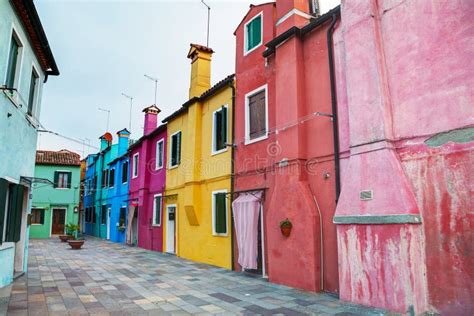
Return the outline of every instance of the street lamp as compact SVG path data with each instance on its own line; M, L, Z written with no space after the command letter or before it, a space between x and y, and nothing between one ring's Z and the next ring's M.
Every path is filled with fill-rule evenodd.
M150 80L153 81L154 81L155 85L155 94L154 105L157 106L156 104L157 94L157 85L158 79L150 76L146 74L144 74L144 78L145 77Z
M130 100L130 108L129 125L129 132L131 133L132 131L131 126L132 110L133 101L133 97L130 96L124 93L121 93L122 95Z

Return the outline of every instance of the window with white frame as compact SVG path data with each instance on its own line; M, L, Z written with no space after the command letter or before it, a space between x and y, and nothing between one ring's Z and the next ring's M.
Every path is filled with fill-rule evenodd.
M30 87L28 99L28 107L27 114L31 116L33 115L34 103L35 105L36 99L36 93L38 85L39 77L39 76L33 67L32 71L30 83Z
M134 165L132 166L133 174L132 173L133 178L136 178L138 175L138 171L139 157L139 153L137 153L133 155L132 164Z
M217 110L213 112L213 124L212 153L217 153L225 151L227 148L226 144L228 139L228 121L227 106L223 106Z
M246 143L250 143L266 138L268 133L268 112L267 89L266 85L246 94L245 100L246 104L245 108L246 120Z
M171 135L170 148L170 155L171 153L170 162L170 167L175 167L179 165L180 164L181 152L181 131L179 131Z
M212 223L213 235L220 236L227 236L228 231L227 208L227 200L226 198L227 194L227 190L221 190L217 191L212 191Z
M262 25L263 17L263 12L254 17L248 22L244 25L244 54L247 54L252 51L259 47L262 43L262 39L263 35L262 33L263 29Z
M155 226L159 226L161 225L162 207L162 195L160 194L156 194L158 195L154 195L153 214L153 225Z
M157 170L162 168L164 163L164 140L162 139L156 143L156 162L155 169Z
M17 34L13 31L12 33L9 50L7 69L7 75L5 79L5 85L9 88L17 88L18 81L21 61L21 52L23 46Z

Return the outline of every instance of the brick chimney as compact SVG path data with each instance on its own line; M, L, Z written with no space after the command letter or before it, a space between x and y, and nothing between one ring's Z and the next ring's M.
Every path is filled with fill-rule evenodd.
M125 128L117 132L118 138L118 156L124 155L128 148L130 132Z
M195 44L190 44L190 49L187 56L191 61L191 73L189 93L189 99L199 96L211 87L210 81L211 77L211 58L214 51L210 48L201 45Z
M152 105L142 110L145 114L144 123L144 135L147 135L151 133L157 126L157 121L158 121L157 117L158 115L161 111L156 105Z
M277 29L277 35L279 35L291 28L295 26L300 28L307 24L313 16L311 14L311 0L276 0L277 21L276 25Z

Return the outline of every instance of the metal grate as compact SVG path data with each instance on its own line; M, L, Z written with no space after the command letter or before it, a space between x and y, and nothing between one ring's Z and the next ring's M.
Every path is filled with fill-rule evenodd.
M371 190L364 190L360 191L360 200L365 201L374 199L373 198L373 191Z

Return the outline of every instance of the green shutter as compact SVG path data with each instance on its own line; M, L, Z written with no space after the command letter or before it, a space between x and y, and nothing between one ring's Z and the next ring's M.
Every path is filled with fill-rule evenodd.
M8 181L4 179L0 178L0 245L2 244L3 232L4 223L6 208L5 209L7 197Z
M20 240L21 230L21 222L23 207L23 199L24 187L20 185L14 185L12 188L11 200L11 204L9 208L7 223L7 228L6 241L11 242L17 242Z
M53 187L56 188L58 187L59 176L59 172L57 171L55 171L54 174L54 182Z
M219 149L223 149L226 147L227 135L227 108L223 107L222 106L221 119L221 135L222 147Z
M72 172L68 172L68 179L67 188L71 188L71 182L72 176Z
M260 44L261 40L261 16L258 17L253 20L252 25L252 29L253 37L253 43L252 48Z
M43 209L41 210L40 211L40 224L44 224L45 210Z
M18 44L14 37L12 36L11 40L11 44L9 57L7 75L6 86L9 88L13 88L14 86L15 77L16 71L18 52L19 49Z
M224 193L219 193L215 195L215 229L216 233L221 234L226 234L227 232L226 200L226 194Z
M177 135L177 164L181 163L180 162L181 154L181 133L180 131Z

